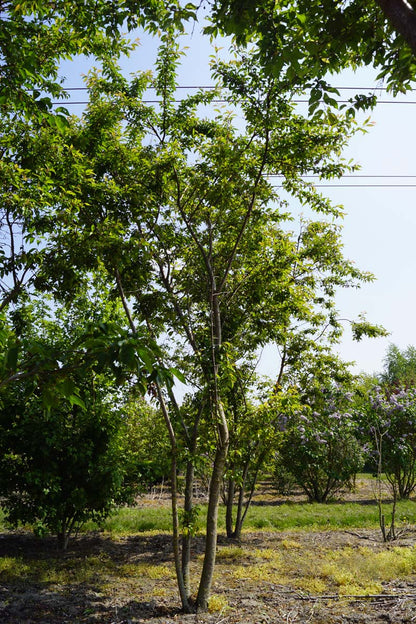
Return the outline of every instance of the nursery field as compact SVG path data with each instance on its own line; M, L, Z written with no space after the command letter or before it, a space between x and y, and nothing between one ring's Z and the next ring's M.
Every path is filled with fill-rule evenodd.
M11 531L1 524L0 541L0 621L5 624L130 623L165 624L182 623L217 624L304 623L415 622L416 601L416 502L412 500L398 504L397 519L398 539L383 544L378 523L378 509L373 499L371 479L359 477L355 493L341 493L339 500L326 504L308 504L302 496L277 497L266 483L260 486L248 517L241 544L227 539L222 527L220 531L215 575L209 614L181 615L172 559L169 529L169 502L162 492L141 498L134 509L121 509L100 527L92 525L71 541L67 552L58 554L54 537L38 539L27 529ZM193 571L196 577L201 564L203 533L194 540ZM390 506L386 498L384 509L388 522ZM202 501L200 515L201 528L204 520L204 506Z

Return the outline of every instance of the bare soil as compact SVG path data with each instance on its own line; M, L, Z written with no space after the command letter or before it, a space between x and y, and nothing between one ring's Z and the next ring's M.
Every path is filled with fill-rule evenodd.
M240 545L220 536L218 549L231 556L219 557L213 588L218 610L212 613L187 615L181 614L172 563L170 535L133 535L115 540L100 534L89 534L72 540L68 552L59 554L54 538L38 539L26 532L7 532L0 534L0 558L16 557L19 565L0 573L0 624L189 624L278 624L282 623L351 624L416 623L416 575L408 575L403 579L383 583L382 591L373 596L339 595L336 591L325 594L300 590L296 583L279 583L252 575L256 565L255 553L262 549L276 553L295 540L298 552L311 554L348 547L358 550L362 547L371 548L375 553L387 548L380 540L379 532L328 531L324 532L252 532L244 534L242 547L245 553L242 561L232 556L233 547L237 553ZM196 538L194 548L194 574L196 580L203 550L203 538ZM410 532L394 543L394 547L416 545L416 534ZM152 499L145 504L166 504L161 500ZM235 571L237 564L244 573L236 578ZM361 501L366 500L365 488L360 488ZM261 503L267 495L266 489L256 503ZM244 565L248 571L245 578Z

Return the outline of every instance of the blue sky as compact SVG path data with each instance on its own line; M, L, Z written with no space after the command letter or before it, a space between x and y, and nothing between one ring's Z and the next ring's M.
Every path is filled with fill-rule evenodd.
M379 103L371 115L373 125L367 134L354 137L345 155L361 165L360 176L415 176L414 178L392 178L384 177L345 179L342 188L329 188L322 191L335 202L344 206L346 214L343 224L344 230L343 238L345 255L356 263L359 268L373 272L377 280L357 290L342 291L337 298L341 317L352 319L365 312L370 321L381 324L390 332L389 338L365 339L358 343L353 341L347 326L344 338L338 350L343 359L356 362L353 371L370 373L380 371L388 344L392 342L403 348L410 344L416 345L415 311L416 307L416 188L379 186L373 187L363 185L395 185L416 184L416 167L414 160L414 147L416 143L416 125L414 121L416 110L416 94L409 93L388 104ZM193 35L181 38L183 45L190 46L179 73L179 85L211 85L209 70L209 55L213 53L207 39L200 36L196 25ZM157 43L149 37L143 37L140 46L123 65L126 73L150 69L153 63ZM338 86L369 87L373 89L379 86L373 70L367 69L358 73L346 72L333 78L333 83ZM89 60L81 60L63 64L62 70L67 79L65 85L71 87L83 86L82 76L89 67ZM261 364L261 371L273 376L276 369L275 352L266 349ZM81 101L86 98L84 92L73 92L71 99ZM73 113L81 113L82 106L67 106ZM380 91L380 100L392 100L392 96ZM220 42L226 50L228 44Z

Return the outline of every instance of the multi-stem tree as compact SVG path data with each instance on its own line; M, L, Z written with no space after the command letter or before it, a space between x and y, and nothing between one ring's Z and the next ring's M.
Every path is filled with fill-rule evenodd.
M217 92L200 92L176 103L176 67L181 53L168 34L162 40L155 76L140 74L129 83L114 69L90 76L90 104L81 121L73 120L68 130L59 136L59 176L78 169L78 180L71 190L77 201L62 193L54 212L44 215L43 226L48 227L47 260L37 282L45 288L58 286L62 295L86 271L100 269L120 300L133 336L145 328L150 339L160 342L162 363L181 367L190 385L202 398L200 408L193 411L193 419L184 418L171 383L164 391L161 377L156 377L150 389L159 401L169 433L172 459L171 475L175 566L184 610L207 609L215 561L218 507L229 442L228 395L236 380L237 362L251 357L258 346L283 335L291 317L308 318L320 303L316 288L306 277L308 263L320 262L332 272L332 283L323 273L318 284L323 290L358 282L368 277L342 258L337 237L335 249L328 250L326 235L333 227L330 220L339 213L301 177L308 172L325 177L340 175L347 166L341 159L341 150L354 128L351 118L329 114L318 121L305 119L290 100L295 93L278 80L267 76L248 55L229 64L217 64L214 71L230 110L199 112L211 104ZM213 443L204 561L194 606L189 571L193 512L192 481L198 457L201 422ZM300 242L283 226L289 217L281 211L283 203L268 180L268 174L282 175L284 189L299 201L326 214L329 222L307 227L310 250L302 256ZM180 450L185 447L187 464L181 550L177 489L177 466ZM159 103L154 107L143 101L147 87L154 87Z

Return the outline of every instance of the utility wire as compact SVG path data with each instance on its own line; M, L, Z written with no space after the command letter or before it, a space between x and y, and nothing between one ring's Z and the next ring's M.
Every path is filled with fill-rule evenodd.
M377 100L377 104L392 104L401 105L416 104L416 100L403 100L399 101L391 100ZM89 101L78 101L60 100L62 101L52 102L53 105L60 105L58 106L67 105L85 105L89 104ZM162 103L162 100L142 100L143 103L148 104L158 104ZM294 99L290 102L297 103L309 103L309 99ZM227 100L223 99L214 99L209 103L227 103ZM337 103L351 103L350 100L336 100ZM179 103L185 100L182 99L175 99L174 102Z
M351 90L359 92L360 91L387 91L389 90L385 87L367 86L363 87L345 86L339 86L337 87L333 87L337 90ZM212 90L217 87L214 85L178 85L176 88L177 90L182 89L193 89ZM63 89L63 91L87 91L89 87L68 87ZM148 86L147 90L155 90L155 87ZM416 89L408 89L406 92L416 91Z
M316 188L416 188L416 184L383 184L379 183L341 184L332 184L321 183L313 185ZM374 174L356 174L354 175L345 175L341 178L366 179L415 179L416 175ZM387 87L362 87L340 86L335 88L339 91L345 90L358 92L363 91L387 91ZM209 90L215 89L214 85L179 85L175 89L188 90L196 89ZM416 104L416 100L378 100L377 104ZM87 105L89 101L67 101L63 100L59 102L53 102L53 105ZM78 91L88 91L88 87L67 87L63 92ZM159 104L162 100L152 100L143 100L143 103L150 104ZM293 99L293 103L308 103L309 99ZM282 178L283 176L279 174L269 174L265 177L272 178ZM227 103L226 99L215 99L211 103ZM304 178L309 179L320 178L316 175L305 175ZM349 100L337 100L338 103L349 103ZM177 99L174 101L180 103L182 99ZM282 185L276 185L276 188L282 188ZM150 86L148 90L155 89ZM416 91L416 89L411 89L408 91Z
M416 188L416 184L313 184L314 188ZM275 188L283 188L283 185L274 185Z
M366 87L338 86L340 87L333 87L339 91L354 91L358 93L364 91L380 92L379 91L387 92L387 87ZM178 85L175 90L215 90L215 85ZM401 100L394 99L390 100L377 100L377 104L416 104L416 100ZM63 100L58 102L53 102L53 105L59 105L64 103L70 105L87 105L89 101L67 101ZM88 91L88 87L68 87L62 90L65 93L76 91ZM161 100L152 99L143 100L143 103L150 104L154 104L161 103ZM295 98L291 101L295 103L308 103L309 99ZM228 101L224 99L216 99L211 102L214 103L225 103ZM337 103L349 103L351 100L339 99ZM150 91L156 88L150 86L145 90ZM176 99L175 102L179 103L182 99ZM407 91L416 91L416 89L411 89Z
M405 174L406 175L398 174L345 174L340 177L345 178L371 178L369 179L376 178L416 178L416 173L415 175ZM306 174L301 178L317 178L322 179L322 177L318 175L314 174ZM283 174L265 174L265 176L270 178L277 177L284 178Z

